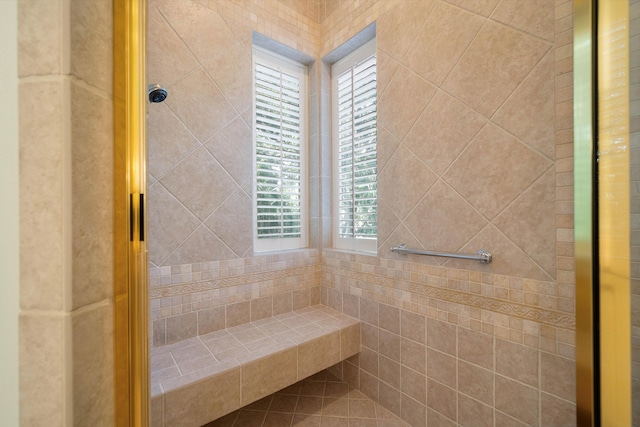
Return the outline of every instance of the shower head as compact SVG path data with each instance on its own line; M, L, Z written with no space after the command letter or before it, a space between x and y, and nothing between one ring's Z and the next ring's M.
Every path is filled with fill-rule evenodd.
M164 101L168 95L167 89L158 84L152 84L154 85L149 85L148 90L149 101L152 103L159 103Z

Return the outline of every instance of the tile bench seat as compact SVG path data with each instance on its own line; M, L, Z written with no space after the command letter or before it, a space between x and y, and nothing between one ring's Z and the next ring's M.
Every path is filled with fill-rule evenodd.
M324 306L318 305L199 336L165 346L151 348L151 426L200 426L282 389L360 352L360 322L356 319Z

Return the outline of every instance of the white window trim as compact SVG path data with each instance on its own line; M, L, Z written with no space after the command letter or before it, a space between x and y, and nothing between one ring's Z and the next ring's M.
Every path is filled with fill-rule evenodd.
M308 244L308 157L308 76L307 67L293 60L280 56L253 45L252 66L252 154L253 184L252 217L253 249L254 253L263 252L288 250L306 248ZM256 95L255 91L256 63L260 63L279 70L285 70L289 75L294 75L300 79L301 85L300 96L301 142L301 236L297 238L280 238L258 239L257 234L257 181L256 158Z
M377 238L373 239L367 239L345 238L339 236L339 205L338 201L339 189L339 173L338 139L337 112L338 108L337 77L343 72L368 58L376 53L376 40L372 39L332 65L331 92L332 90L332 110L331 114L332 128L332 150L334 154L332 159L333 171L332 187L333 193L332 199L333 201L333 244L334 248L362 252L373 253L377 253Z

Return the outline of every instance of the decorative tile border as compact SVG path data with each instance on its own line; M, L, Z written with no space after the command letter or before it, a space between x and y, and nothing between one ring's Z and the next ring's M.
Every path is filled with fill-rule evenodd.
M240 286L279 280L306 275L317 275L320 271L320 264L315 265L250 274L241 275L214 280L210 280L170 286L160 288L150 289L149 294L151 300L156 299L191 294L195 292L209 291L224 288Z
M570 330L575 330L575 316L566 313L535 307L531 307L516 303L501 301L497 299L479 296L468 293L440 288L410 281L361 272L357 272L347 268L340 268L324 267L322 272L326 275L331 275L342 280L346 279L356 282L349 285L359 287L359 284L364 283L414 293L441 301L445 301L512 316Z

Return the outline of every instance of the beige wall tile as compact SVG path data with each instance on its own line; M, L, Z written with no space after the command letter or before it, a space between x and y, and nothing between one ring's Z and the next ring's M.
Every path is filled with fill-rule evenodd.
M401 368L401 388L402 393L407 395L421 404L426 404L426 378L424 375L403 366Z
M523 191L544 172L550 168L552 164L550 160L527 148L501 129L493 125L487 125L478 135L465 151L451 166L444 176L445 180L467 200L489 219L493 219L503 208ZM492 170L491 175L483 172L488 170ZM500 165L498 170L494 165Z
M266 297L262 298L251 300L251 321L254 321L273 316L273 297Z
M453 356L457 356L457 331L455 325L450 324L433 319L427 319L427 331L426 342L427 346L449 354Z
M400 336L396 334L387 331L383 329L379 329L379 354L386 356L395 361L398 362L400 361Z
M556 197L554 193L555 169L552 168L544 174L529 188L525 191L504 211L495 219L494 224L516 243L552 277L556 276L556 244L555 235L556 223L554 202Z
M148 166L149 172L154 178L159 179L199 146L198 142L188 130L165 104L150 104L148 114L146 129L147 135Z
M198 219L178 202L163 186L156 184L148 187L148 197L150 201L148 204L148 211L149 221L148 225L149 235L148 239L149 255L149 260L157 265L162 265L162 262L183 242L184 238L192 233L196 228L198 224Z
M71 392L70 394L72 379L69 370L71 366L71 316L57 315L22 314L20 318L19 344L20 370L19 376L20 386L20 425L31 426L41 425L43 420L47 420L47 424L54 426L64 426L70 424Z
M147 80L149 84L156 84L169 85L182 77L199 66L198 62L155 5L147 8L147 29L146 68ZM149 118L153 117L152 113Z
M425 405L415 400L403 393L401 396L401 418L407 422L411 425L420 426L425 424L427 415Z
M436 90L434 86L404 67L400 66L387 87L384 93L378 94L377 118L379 123L386 127L388 131L399 139L403 139L421 113L425 106L433 96Z
M423 0L421 1L405 1L394 4L390 11L382 16L377 24L377 48L400 60L408 50L418 31L423 25L427 17L435 2L432 0Z
M225 328L226 321L225 320L225 307L221 306L197 311L197 328L198 326L197 334L201 335L220 330Z
M65 164L67 160L63 154L69 147L69 135L65 133L65 126L60 117L60 113L69 101L69 86L61 79L48 82L22 82L19 87L20 181L20 210L22 225L20 231L20 304L23 309L61 310L70 285L64 271L71 267L66 255L71 247L69 223L71 212L63 200L70 192L70 176Z
M296 369L298 354L298 349L292 348L242 366L242 407L264 397L296 382L298 378Z
M71 73L90 85L107 93L112 93L113 57L113 8L111 2L107 1L93 2L88 2L80 0L71 0L69 6L70 10L71 66Z
M426 369L426 373L428 377L455 389L457 380L457 373L456 358L441 352L427 348L426 361L427 362Z
M201 63L217 54L221 49L236 43L236 38L221 16L215 11L188 0L179 0L170 2L163 2L158 5L160 11L192 53Z
M239 367L199 382L190 387L173 389L166 392L165 396L164 413L165 425L182 426L203 425L232 411L241 406L240 396L240 369Z
M104 96L99 95L74 81L71 85L71 93L72 181L73 198L72 202L73 264L73 307L76 308L100 301L111 296L113 292L113 178L113 121L112 101ZM92 21L95 17L96 10L91 10Z
M496 339L496 372L535 387L538 387L539 369L538 363L539 357L539 351L534 349L503 340Z
M299 345L298 348L298 379L302 379L321 370L332 366L340 361L340 333L337 331L330 334Z
M435 85L441 85L470 44L484 23L484 19L465 10L450 6L443 2L437 2L432 12L420 32L403 62L414 71Z
M204 220L228 198L236 187L233 181L226 172L207 150L199 148L188 156L178 165L166 174L160 181L164 186L194 214L201 220Z
M441 181L437 181L415 207L404 222L421 243L424 248L428 250L456 252L459 248L487 224L487 220L470 204L466 201L451 187ZM424 220L429 217L429 221Z
M228 328L239 325L247 323L250 321L250 301L245 301L239 303L231 304L226 306L226 327Z
M72 334L74 339L73 350L73 405L74 419L76 423L97 426L114 426L114 381L112 372L113 360L113 306L105 301L80 312L75 312L72 316Z
M292 304L293 304L292 299L292 293L290 292L289 292L273 296L273 312L274 316L280 314L281 314L293 311Z
M166 340L167 344L172 343L196 336L197 334L197 313L193 312L170 317L166 321Z
M480 15L488 17L492 13L496 6L499 2L499 0L478 0L471 2L464 0L444 0L449 3L454 4L460 7L471 11Z
M538 409L539 399L536 389L498 375L495 376L495 408L529 425L537 425L539 421L538 416Z
M401 413L401 395L400 391L392 387L381 381L379 384L379 402L382 406L386 408L395 414L399 416Z
M492 371L467 363L460 360L458 362L458 391L467 395L492 407L494 403L494 375Z
M425 346L408 339L401 338L401 361L402 365L412 369L423 374L426 372L426 358Z
M341 343L340 358L343 360L356 354L360 352L361 340L361 332L360 324L358 323L350 326L345 329L341 330Z
M491 18L511 26L533 35L547 40L553 42L555 34L554 26L555 20L554 12L555 2L552 0L534 0L536 1L514 2L504 2L500 3L491 16Z
M395 152L383 170L379 172L378 191L378 197L386 202L388 206L393 207L394 214L400 218L404 218L411 210L419 200L422 195L426 192L438 177L421 162L419 158L406 148L400 146ZM403 182L403 186L398 186L396 182Z
M442 175L445 171L477 134L486 123L486 119L476 112L443 91L438 91L434 96L407 135L404 141L407 146L437 174Z
M432 409L443 415L451 421L457 421L456 391L428 378L427 383L427 397L428 395L427 407ZM430 420L432 416L428 415L428 420Z
M489 427L493 426L493 411L492 407L485 405L462 394L458 394L458 420L461 425L475 425L479 427Z
M490 117L500 105L520 83L549 49L549 45L505 26L488 21L444 82L443 88L456 97L486 117ZM495 60L489 61L485 59L490 56Z
M235 257L233 252L216 236L205 226L201 225L184 241L164 260L163 265L175 265L186 264L190 262L199 263L210 261L212 258L217 259L232 259Z
M400 311L398 308L394 307L384 304L379 304L379 319L380 327L395 334L400 334Z
M370 349L366 347L362 347L360 354L360 363L359 365L361 369L377 377L379 373L379 356L377 352Z
M63 39L62 24L60 18L65 4L61 1L54 1L20 0L18 4L18 52L18 76L23 77L33 75L60 74L68 66L69 52L68 40Z
M425 342L426 320L423 315L416 314L405 310L401 310L401 336L422 344L426 343Z
M542 352L540 360L541 360L541 389L564 399L574 402L576 397L575 392L576 373L573 361L562 357Z
M477 332L463 328L458 328L458 357L464 360L478 365L488 369L494 369L494 341L493 337Z
M379 370L379 376L380 380L384 382L388 385L396 389L400 389L401 383L401 376L400 378L401 371L399 363L384 356L380 355L378 356Z
M541 425L573 426L576 425L576 408L575 404L548 394L543 392L541 395Z
M200 69L180 80L169 88L171 95L165 101L168 105L200 142L204 142L236 118L237 113L204 70Z
M230 103L240 112L244 111L252 106L252 86L251 82L252 76L251 66L252 68L251 55L246 52L239 43L227 49L222 51L204 64L204 68L221 90Z
M553 159L555 155L555 137L553 127L549 126L555 116L554 96L541 96L541 93L554 93L554 63L553 52L549 51L529 75L500 108L492 118L493 122L503 127L534 148Z
M237 117L208 140L204 145L211 154L238 184L241 185L251 178L253 163L251 160L252 154L251 129L242 118Z

